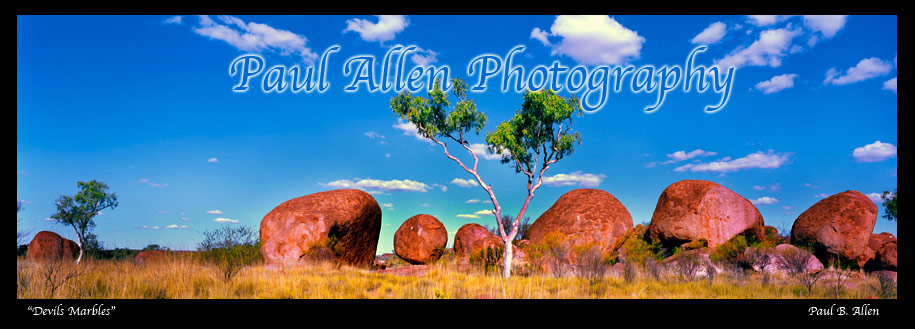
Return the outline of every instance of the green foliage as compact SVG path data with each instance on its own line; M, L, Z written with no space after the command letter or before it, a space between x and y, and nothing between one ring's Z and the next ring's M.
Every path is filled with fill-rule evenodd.
M528 91L524 93L522 106L510 120L500 123L496 130L487 134L486 139L489 150L494 153L505 152L509 153L512 157L503 157L502 163L515 162L514 169L518 172L532 173L536 165L536 157L540 155L544 157L543 163L552 160L557 160L573 153L575 145L581 144L581 135L577 132L572 132L573 115L583 116L579 99L573 95L568 98L563 98L551 90L542 90L534 92Z
M688 244L684 248L688 250L699 249L709 246L707 240L703 239L699 239L697 240L693 240Z
M474 101L467 98L468 84L459 78L453 78L452 83L452 93L458 100L452 110L448 110L451 106L446 94L440 88L440 80L436 79L432 89L427 92L428 98L420 96L413 96L407 91L402 92L391 99L390 106L397 116L415 125L422 136L427 138L448 137L463 142L463 134L471 130L478 134L487 121L486 115L478 111Z
M656 261L664 258L660 241L647 241L644 238L647 227L641 224L638 224L621 238L620 246L618 249L618 258L614 259L610 262L614 263L620 259L619 255L623 255L627 263L644 265L647 260L651 259Z
M482 248L472 253L469 260L471 264L476 264L484 269L484 273L488 273L491 271L501 269L500 261L503 255L504 247L500 246L495 247L490 247Z
M234 227L228 225L221 228L204 232L204 239L198 246L202 259L216 266L218 270L218 275L224 282L228 283L234 275L260 258L260 245L257 231L252 228L244 226Z
M531 224L529 217L524 217L524 219L519 222L518 231L513 241L516 242L526 238L525 236ZM511 229L513 220L514 220L513 216L509 215L502 215L501 221L503 226L507 234ZM497 226L490 226L486 225L485 228L491 233L497 236L500 236L499 227Z
M170 249L168 248L162 247L157 244L150 244L143 248L142 251L146 251L159 250L167 251Z
M114 209L118 205L116 193L107 193L108 186L102 182L94 180L87 182L80 181L77 184L80 190L74 196L60 195L56 202L57 212L49 216L59 223L72 226L75 230L81 246L88 245L89 232L95 225L93 218L101 211L108 208ZM80 253L84 253L82 247Z
M743 254L745 249L751 246L753 239L749 239L742 235L737 235L723 244L713 249L709 256L710 260L714 262L725 262L732 263L737 261L739 257Z
M882 216L888 220L897 220L898 222L896 203L897 189L893 189L895 190L891 193L888 191L884 191L882 195L883 200L885 201L881 204L884 206L885 214L886 215Z

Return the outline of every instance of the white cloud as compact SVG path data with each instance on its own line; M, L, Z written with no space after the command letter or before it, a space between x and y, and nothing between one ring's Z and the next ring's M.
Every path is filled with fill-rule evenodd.
M172 24L181 25L182 23L182 16L178 15L167 18L162 22L165 24Z
M606 176L607 175L601 174L597 175L588 173L582 173L582 171L578 171L568 174L557 174L553 176L543 177L543 183L549 186L571 186L577 184L581 187L595 187L599 185Z
M732 160L729 156L722 159L708 163L688 164L679 167L674 170L680 172L688 170L694 172L731 172L746 169L756 168L769 169L778 168L788 160L788 154L776 154L770 149L768 153L758 152L750 154L744 157Z
M403 131L406 136L412 136L421 141L431 144L434 142L422 136L419 132L417 127L413 123L404 121L398 118L398 122L393 125L392 127L399 130Z
M447 192L447 186L445 185L433 183L432 186L441 188L442 192Z
M482 201L478 199L470 199L464 202L468 204L480 203Z
M538 40L545 46L549 46L548 47L552 45L548 39L549 34L545 31L535 27L532 31L530 37L530 38Z
M474 154L487 160L499 160L503 158L503 154L510 156L508 153L500 152L499 154L495 154L489 153L488 149L486 144L480 143L471 144L471 149Z
M454 178L450 183L454 184L460 187L466 187L464 188L479 186L479 183L475 180L456 178Z
M891 79L884 82L883 87L882 89L887 90L889 90L895 93L897 93L897 77L895 77Z
M759 90L763 91L764 94L769 94L777 92L794 86L794 80L799 74L784 74L773 77L769 80L760 82L756 84L755 88Z
M667 154L668 158L670 158L670 163L688 160L694 158L698 156L713 156L718 154L715 152L705 151L701 149L697 149L686 153L688 152L682 151L677 151L671 154Z
M817 188L820 187L811 183L805 183L804 186L806 187L813 188Z
M879 140L871 144L866 145L862 147L855 148L853 152L853 157L859 162L878 162L897 156L897 148L895 145L887 143L881 143Z
M225 218L220 218L222 217L213 219L213 222L222 223L239 223L239 221L237 220Z
M23 200L19 200L20 203L25 204L33 204L33 202L31 201Z
M812 30L821 32L824 37L829 38L833 37L845 24L847 15L804 15L804 24Z
M759 26L766 26L778 23L787 19L791 17L791 15L747 15L749 22L754 25Z
M214 157L212 158L210 158L206 161L209 163L217 163L219 162L218 158Z
M386 153L385 156L386 158L390 158L392 156L388 153Z
M722 39L726 33L726 24L719 21L711 24L705 29L691 40L691 43L696 44L701 44L708 45L716 43Z
M465 218L470 219L481 218L477 215L469 214L459 214L455 216L459 218Z
M376 15L378 22L374 23L368 20L356 18L345 21L347 25L343 32L353 31L358 33L363 40L372 42L377 41L382 42L394 39L395 35L403 31L409 24L404 15Z
M879 204L884 202L885 201L882 195L882 193L870 193L865 195L874 202Z
M195 33L212 39L221 40L243 51L253 52L274 51L284 56L297 55L308 65L312 65L319 56L306 46L307 38L301 35L285 30L279 30L267 25L252 22L248 23L234 16L222 16L218 17L225 25L216 22L208 16L200 16L200 25L193 29Z
M892 68L892 64L876 57L871 57L860 61L856 66L848 69L844 75L840 75L841 72L834 68L828 69L826 78L823 84L843 85L857 82L884 75L890 72Z
M816 194L812 197L819 198L826 198L830 196L829 194L825 193L818 193L820 194Z
M164 227L166 229L186 229L189 227L185 225L180 225L180 226L176 224L172 224Z
M561 15L556 17L549 35L562 38L558 44L551 44L552 55L567 55L580 64L587 65L596 65L607 64L612 65L621 64L639 58L642 45L646 40L635 32L624 27L614 19L604 15ZM545 31L535 29L532 33L532 37L544 42L547 36Z
M146 178L141 178L143 179L138 180L139 183L146 184L152 187L156 187L156 188L169 186L168 185L167 183L154 183L150 181L150 180Z
M715 61L715 65L721 68L727 68L732 66L738 68L745 66L764 66L777 67L781 65L782 58L786 56L790 48L791 42L793 38L801 34L801 29L790 30L786 28L781 29L767 30L760 33L759 38L748 47L739 47L723 58Z
M381 203L380 206L388 209L389 210L394 210L394 206L393 203Z
M190 219L185 217L181 217L180 220L185 221L190 221Z
M410 58L412 62L418 66L427 66L437 62L437 57L438 53L434 51L417 47Z
M753 186L753 189L757 191L763 191L768 190L772 192L776 192L780 191L781 188L779 183L775 183L767 186L761 186L759 185Z
M364 135L372 139L376 139L377 138L381 139L385 139L385 136L378 133L374 131L368 131L370 132L365 132Z
M751 203L755 205L768 205L777 203L779 201L775 198L774 198L766 196L753 200L751 200Z
M386 181L368 178L356 181L348 180L338 180L326 184L322 183L319 185L337 188L354 188L369 191L384 191L388 192L397 191L422 192L427 192L427 190L432 188L427 184L407 179L405 180L399 180L395 179Z
M493 213L493 211L492 210L484 209L485 210L480 210L475 212L474 215L492 215Z
M205 213L209 214L218 215L223 215L224 213L222 211L218 210L210 210Z

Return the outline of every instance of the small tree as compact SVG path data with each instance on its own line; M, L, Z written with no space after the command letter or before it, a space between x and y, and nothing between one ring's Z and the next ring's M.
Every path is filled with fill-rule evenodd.
M529 217L525 217L519 224L518 229L518 233L515 237L514 241L519 241L525 238L525 235L531 224ZM502 215L502 223L503 227L510 227L515 219L510 215ZM486 229L491 233L495 235L499 235L499 230L498 226L488 226L487 224Z
M542 185L543 175L550 165L573 152L573 146L580 143L580 134L572 131L572 115L582 116L580 101L575 95L564 99L551 90L529 91L524 93L522 106L511 120L502 122L495 131L486 134L486 146L490 153L502 155L502 163L513 163L517 173L524 173L528 179L528 195L520 211L513 221L510 229L506 229L502 222L501 208L491 187L485 183L477 171L479 158L464 134L472 130L478 135L488 119L486 115L476 110L475 102L467 98L468 85L463 80L456 78L452 80L452 93L459 100L449 112L451 106L437 79L428 93L428 98L413 96L408 92L403 92L392 98L390 105L395 114L415 125L419 134L441 146L446 156L456 162L476 179L478 183L489 195L494 207L493 211L504 246L503 257L503 277L510 277L513 246L512 242L518 234L519 221L523 217L536 189ZM474 160L472 169L450 153L444 139L450 139L468 151Z
M84 246L88 246L88 240L91 229L95 227L93 219L100 211L109 208L114 208L118 206L117 197L114 193L106 193L108 186L104 183L93 180L89 182L80 181L77 184L80 190L74 197L62 195L56 200L57 212L50 216L61 224L69 225L73 228L77 236L80 249L79 256L75 262L79 264L84 253Z
M218 272L218 277L227 283L242 269L252 263L260 257L259 248L259 238L256 230L245 226L235 227L225 226L221 228L204 232L204 240L198 245L198 249L201 253L204 260L216 265Z
M895 189L891 194L888 190L883 192L882 197L884 201L882 204L885 210L885 214L886 215L882 216L888 220L897 220L897 215L896 200L897 190Z

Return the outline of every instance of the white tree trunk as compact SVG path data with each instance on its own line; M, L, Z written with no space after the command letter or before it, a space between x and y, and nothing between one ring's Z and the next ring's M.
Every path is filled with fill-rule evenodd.
M503 278L508 278L511 276L511 272L513 252L513 248L512 239L505 240L503 258L504 261L503 264L503 273L502 271Z

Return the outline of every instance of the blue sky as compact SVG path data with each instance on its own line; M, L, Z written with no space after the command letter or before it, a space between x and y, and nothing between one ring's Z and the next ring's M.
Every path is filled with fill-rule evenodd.
M719 112L707 115L702 108L721 99L716 93L671 91L661 109L647 115L642 109L657 100L654 93L612 92L606 107L575 122L583 141L574 154L549 168L547 184L537 191L526 215L534 220L562 194L578 187L596 187L612 193L627 207L635 223L648 223L660 193L669 185L684 178L716 181L756 203L767 225L785 228L802 212L825 196L851 189L870 194L897 188L897 18L893 16L604 16L592 17L536 16L18 16L17 21L17 196L26 209L18 213L20 231L52 230L73 239L72 229L46 220L55 210L53 203L59 194L75 194L77 180L102 180L118 195L120 206L97 215L95 232L106 247L140 248L153 243L177 249L194 249L205 231L225 225L258 226L263 216L282 202L303 195L351 185L371 192L383 209L383 225L377 253L391 252L394 231L408 218L421 212L438 217L452 235L463 223L495 224L491 215L475 214L492 208L480 187L463 187L460 179L473 179L432 144L420 140L394 116L388 105L395 92L344 92L352 77L343 75L343 60L361 54L373 55L379 60L394 45L416 45L423 50L406 64L449 65L454 76L467 78L467 62L486 52L503 56L517 44L527 47L516 63L529 67L558 61L563 65L682 65L690 51L701 43L709 47L695 63L737 67L730 102ZM230 61L243 54L263 55L268 65L310 66L314 58L336 44L342 49L330 57L327 92L295 93L231 92L239 78L228 75ZM516 214L524 200L526 178L493 158L481 160L479 172L493 188L505 213ZM508 119L521 104L520 93L501 92L495 79L486 91L470 95L489 119L485 132ZM896 233L896 224L879 217L874 231ZM470 155L452 146L451 151L470 161ZM483 136L472 136L471 142L483 143Z

